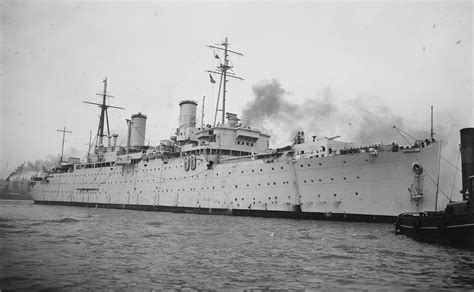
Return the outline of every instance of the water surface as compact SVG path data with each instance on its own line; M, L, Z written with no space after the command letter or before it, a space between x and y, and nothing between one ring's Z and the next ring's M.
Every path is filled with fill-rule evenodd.
M474 285L474 250L420 243L401 235L395 235L392 224L355 223L206 215L183 214L59 206L38 205L30 201L0 200L0 289L73 289L112 289L116 288L139 289L231 288L244 289L282 288L301 289L390 289L421 288L472 289Z

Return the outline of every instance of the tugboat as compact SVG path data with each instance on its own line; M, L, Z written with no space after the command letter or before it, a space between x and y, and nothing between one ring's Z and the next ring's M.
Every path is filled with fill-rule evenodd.
M436 212L404 213L399 215L395 223L395 231L421 241L427 242L448 243L458 245L464 245L474 247L474 203L472 197L474 182L474 128L465 128L460 130L461 143L460 147L462 162L462 188L461 192L463 196L463 202L453 202L449 203L444 211Z

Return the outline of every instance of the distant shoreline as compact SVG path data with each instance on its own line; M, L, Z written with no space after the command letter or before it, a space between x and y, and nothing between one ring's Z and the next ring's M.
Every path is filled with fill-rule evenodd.
M32 200L30 194L12 193L10 193L0 192L0 200Z

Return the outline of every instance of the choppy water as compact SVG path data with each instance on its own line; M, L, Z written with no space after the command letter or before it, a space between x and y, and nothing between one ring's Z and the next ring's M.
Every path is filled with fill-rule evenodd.
M391 224L353 223L181 214L73 207L37 205L29 201L0 200L0 289L23 289L27 290L52 289L70 290L85 289L134 289L229 288L244 289L285 288L355 289L454 288L474 289L474 251L465 249L419 243L400 235L395 235Z

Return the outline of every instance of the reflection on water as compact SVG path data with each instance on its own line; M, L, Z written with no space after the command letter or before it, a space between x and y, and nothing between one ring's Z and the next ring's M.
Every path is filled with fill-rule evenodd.
M368 289L389 288L472 288L474 284L474 254L471 250L421 243L394 234L392 224L352 223L317 221L163 213L122 210L36 205L29 201L0 200L0 289L75 289L136 288L140 289L225 288L249 289L276 288Z

